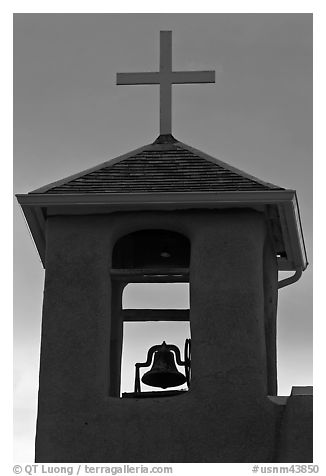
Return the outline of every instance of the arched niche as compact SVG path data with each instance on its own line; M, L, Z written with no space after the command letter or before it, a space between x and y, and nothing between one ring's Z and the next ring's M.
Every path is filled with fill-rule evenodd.
M190 240L185 236L177 232L163 229L147 229L133 232L120 238L114 246L112 258L112 267L116 269L149 268L171 268L175 267L188 268L190 261Z

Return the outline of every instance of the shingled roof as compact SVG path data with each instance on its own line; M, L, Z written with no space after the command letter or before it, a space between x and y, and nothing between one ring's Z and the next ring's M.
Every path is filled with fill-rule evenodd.
M178 141L171 136L165 137L161 136L152 144L148 145L105 163L32 192L30 193L63 194L87 194L110 193L125 194L140 193L193 192L245 191L282 190L282 188L262 181L243 172L221 161Z
M61 214L100 213L110 213L115 211L197 209L203 208L210 209L245 207L253 208L264 213L266 218L277 255L279 270L305 270L307 262L297 200L295 191L282 188L263 181L185 144L168 135L159 137L154 143L142 147L92 168L50 184L26 194L17 195L43 263L45 265L46 233L46 223L49 216Z

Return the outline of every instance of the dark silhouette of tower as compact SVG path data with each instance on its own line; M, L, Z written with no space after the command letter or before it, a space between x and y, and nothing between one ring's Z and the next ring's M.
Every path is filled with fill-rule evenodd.
M293 388L290 397L277 397L276 353L276 321L278 289L295 282L307 265L296 192L276 186L249 175L174 138L171 132L170 86L176 82L214 82L213 72L188 73L172 72L170 31L161 34L161 56L160 73L118 74L118 84L161 84L161 133L153 143L65 179L18 197L46 272L45 276L36 450L36 462L296 462L312 460L312 400L310 388ZM191 376L187 391L165 390L154 393L136 391L120 397L120 382L123 324L124 320L189 320L191 329ZM123 289L130 282L188 282L190 287L190 309L159 311L124 310L121 303ZM278 283L278 270L294 271L294 276ZM172 364L168 363L168 371L175 372Z

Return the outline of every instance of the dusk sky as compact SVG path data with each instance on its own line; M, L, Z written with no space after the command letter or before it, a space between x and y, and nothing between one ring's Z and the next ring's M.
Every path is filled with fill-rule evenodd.
M172 30L173 70L216 70L216 84L178 85L173 87L173 106L172 132L177 139L268 182L297 191L309 266L298 282L279 291L278 320L278 373L279 395L289 395L292 386L312 384L312 14L94 14L14 14L14 193L24 193L83 170L154 141L159 133L159 86L116 86L116 72L157 71L159 66L159 30ZM15 200L14 211L14 282L15 460L33 461L38 382L40 335L44 271L20 209ZM187 330L180 327L174 332L181 343ZM137 339L137 346L148 351L148 343ZM136 333L130 327L125 338L136 339Z

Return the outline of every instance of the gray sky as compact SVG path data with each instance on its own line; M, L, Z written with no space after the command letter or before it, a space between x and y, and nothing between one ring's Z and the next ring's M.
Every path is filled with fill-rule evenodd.
M216 85L177 85L173 87L173 134L178 139L264 180L283 187L297 190L305 240L310 265L298 283L280 290L278 314L278 346L279 394L289 394L292 385L310 385L312 381L312 14L95 14L14 14L14 193L26 193L45 184L82 170L151 142L158 136L159 120L159 86L115 86L116 72L158 71L159 61L159 30L173 30L173 68L177 70L216 70ZM32 461L37 397L39 345L44 272L19 208L16 202L14 207L15 295L15 353L16 459Z

